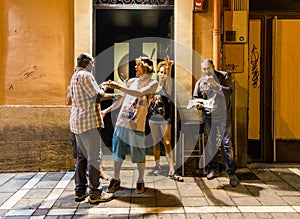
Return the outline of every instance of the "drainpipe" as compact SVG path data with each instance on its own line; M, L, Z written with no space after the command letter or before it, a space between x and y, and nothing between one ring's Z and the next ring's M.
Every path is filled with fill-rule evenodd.
M218 0L214 0L214 17L213 36L213 59L216 69L221 69L220 63L221 37L221 21L220 17L221 13L221 7L222 1Z

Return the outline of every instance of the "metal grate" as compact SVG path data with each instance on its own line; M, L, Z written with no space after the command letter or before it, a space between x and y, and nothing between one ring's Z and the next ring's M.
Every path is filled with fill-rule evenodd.
M231 5L231 10L234 11L248 11L249 7L249 0L232 0Z
M237 177L241 180L259 180L259 178L252 172L246 172L244 173L236 173Z
M99 5L135 5L174 5L174 0L94 0L94 4Z

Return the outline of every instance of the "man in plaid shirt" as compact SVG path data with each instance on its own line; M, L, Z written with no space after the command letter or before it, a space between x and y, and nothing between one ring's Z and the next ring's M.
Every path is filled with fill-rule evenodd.
M77 57L77 66L70 83L70 92L72 100L72 106L70 118L70 126L71 132L75 133L77 144L78 145L75 175L75 201L81 202L89 195L89 203L96 203L110 201L113 197L113 195L102 191L102 187L99 180L100 176L99 167L100 169L101 139L97 129L95 104L97 97L104 97L105 93L105 90L99 87L92 73L91 73L94 66L94 59L90 54L82 53ZM89 187L90 190L88 195L86 186L88 181L86 172L88 169Z

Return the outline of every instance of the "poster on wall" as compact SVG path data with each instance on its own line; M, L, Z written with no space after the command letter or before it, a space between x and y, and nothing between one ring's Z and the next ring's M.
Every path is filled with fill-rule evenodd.
M126 83L129 78L129 43L115 43L114 46L114 80L118 83L122 85L126 85ZM115 88L115 92L121 92L116 89Z

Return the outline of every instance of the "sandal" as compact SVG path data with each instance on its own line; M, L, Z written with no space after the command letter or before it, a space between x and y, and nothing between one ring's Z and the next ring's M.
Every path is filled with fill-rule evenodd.
M175 181L183 182L184 180L181 176L175 173L171 174L172 173L169 173L168 178L169 178Z
M100 171L100 178L106 180L107 181L109 181L113 178L111 176L107 174L103 171Z

